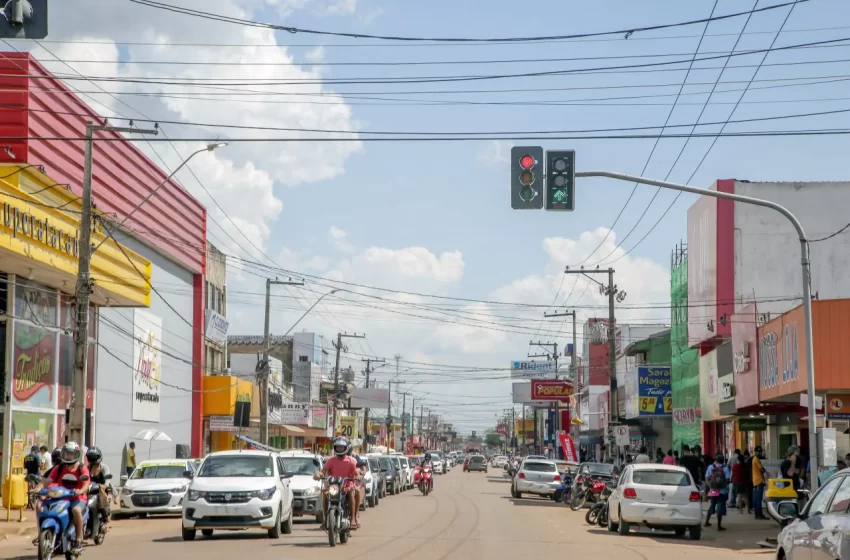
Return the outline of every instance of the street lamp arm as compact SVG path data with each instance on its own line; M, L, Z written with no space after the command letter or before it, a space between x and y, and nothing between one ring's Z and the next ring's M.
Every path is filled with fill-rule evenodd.
M333 294L339 291L335 289L328 292L319 297L299 318L286 332L283 336L288 335L309 313L312 309L326 297Z

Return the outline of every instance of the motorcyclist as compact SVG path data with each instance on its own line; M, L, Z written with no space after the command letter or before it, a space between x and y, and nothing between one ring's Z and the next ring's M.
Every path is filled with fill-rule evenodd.
M110 472L108 468L103 462L103 456L101 451L96 447L90 447L86 453L86 462L90 473L91 481L100 485L100 495L97 502L97 512L100 516L104 525L104 529L107 530L109 521L110 513L109 499L107 497L107 487L109 483L106 477Z
M366 501L366 491L365 476L367 472L367 464L366 459L356 454L355 458L358 474L360 478L358 481L359 500L360 508L365 509L364 505Z
M433 490L434 486L433 467L432 457L431 454L426 452L422 460L421 464L421 468L424 472L424 469L431 469L432 475L430 480L431 482L431 489Z
M63 476L72 475L77 481L67 488L74 490L74 495L70 499L70 509L75 530L76 540L71 543L73 551L80 551L82 547L82 537L84 533L83 520L83 513L87 505L86 497L88 492L90 474L87 467L81 462L82 454L80 446L76 442L68 441L60 450L60 460L56 468L52 469L46 480L46 487L64 486L69 483L63 481Z
M346 478L358 480L359 474L355 459L349 455L352 446L345 437L338 437L333 442L332 448L334 456L325 462L322 471L316 473L315 478L320 479L327 475L334 478ZM359 492L354 481L348 480L343 484L350 490L347 494L352 517L352 529L359 529ZM327 520L328 500L328 494L323 492L323 505L324 519ZM322 529L326 528L326 520L322 525Z

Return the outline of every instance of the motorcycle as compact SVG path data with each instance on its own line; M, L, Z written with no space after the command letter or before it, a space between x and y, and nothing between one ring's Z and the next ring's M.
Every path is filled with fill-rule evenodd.
M513 458L506 466L506 470L511 478L517 475L518 467L518 462Z
M572 497L570 506L573 511L577 511L583 508L586 503L595 503L599 501L599 496L604 492L607 487L607 483L600 481L595 481L588 477L576 479L579 485L577 490Z
M553 501L557 503L566 503L571 501L572 478L569 473L565 472L561 474L562 478L562 483L556 490L552 497Z
M85 526L85 539L91 539L95 545L100 545L104 542L107 530L108 517L108 513L101 514L98 510L101 489L101 485L97 483L91 483L88 496L88 520ZM111 486L107 486L104 490L108 497L111 493ZM112 479L112 474L104 476L107 480Z
M51 560L54 555L64 554L66 560L74 560L80 553L72 550L72 544L77 538L71 515L69 498L74 498L75 490L57 486L50 488L42 489L39 494L42 501L38 509L37 517L39 532L37 541L38 549L38 560ZM72 475L65 475L62 482L70 486L76 484L77 478ZM87 527L89 514L88 508L83 509L83 527Z
M349 492L359 491L355 488L348 488L346 483L355 479L348 478L330 477L328 481L328 485L326 491L328 495L328 509L326 519L326 528L330 546L335 547L337 543L346 544L351 536L352 517L348 497Z
M599 495L596 502L592 505L586 514L585 519L586 523L590 525L598 524L600 522L600 518L604 513L607 525L607 507L608 499L612 493L612 489L607 484Z
M419 489L422 494L426 496L433 490L432 469L427 467L421 469L419 479Z

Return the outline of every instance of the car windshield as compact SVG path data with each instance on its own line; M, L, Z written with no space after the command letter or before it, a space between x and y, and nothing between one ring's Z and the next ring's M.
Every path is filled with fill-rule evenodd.
M284 466L285 472L300 475L314 475L316 471L320 468L319 460L309 457L282 457L281 460Z
M373 457L374 458L369 458L368 461L370 466L370 470L375 471L379 471L380 469L380 463L378 459Z
M408 457L409 461L411 466L418 466L420 462L419 458L417 457Z
M470 462L472 462L479 463L484 461L484 458L480 456L474 456L470 458Z
M689 475L683 472L670 470L658 469L647 470L641 469L637 469L633 472L632 479L635 484L674 486L686 487L691 485Z
M521 469L525 471L538 472L556 472L556 467L553 463L548 463L529 461L525 461Z
M591 475L612 476L614 469L614 465L605 463L590 463L586 465L586 467Z
M239 454L241 455L234 455L210 456L204 462L197 476L202 477L271 477L273 473L272 460L270 456Z
M132 480L145 479L167 479L182 478L184 471L188 470L187 466L181 465L143 465L134 470L132 476Z
M381 469L388 469L388 470L392 468L392 465L390 459L386 457L380 457L379 460Z

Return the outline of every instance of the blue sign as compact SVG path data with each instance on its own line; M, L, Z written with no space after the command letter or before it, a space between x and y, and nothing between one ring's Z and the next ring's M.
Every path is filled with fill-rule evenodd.
M638 378L638 416L649 416L670 415L672 411L672 397L671 370L669 366L660 367L652 366L641 366L637 368Z

